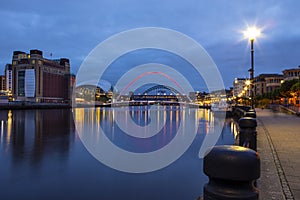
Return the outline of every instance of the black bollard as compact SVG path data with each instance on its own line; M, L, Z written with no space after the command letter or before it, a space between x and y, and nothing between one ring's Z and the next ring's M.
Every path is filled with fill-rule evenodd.
M256 118L256 112L254 110L250 110L246 112L244 116L245 117L249 117Z
M257 122L255 118L249 117L242 117L244 118L240 118L238 122L239 126L239 145L242 146L250 148L255 151L257 151L257 131L256 133Z
M234 115L234 116L237 120L244 116L245 111L240 108L235 108L233 115Z
M248 148L237 146L233 146L225 145L223 146L216 146L212 148L209 152L204 158L204 173L209 177L209 181L204 187L204 193L203 200L257 200L259 195L258 189L254 187L254 181L260 177L260 159L258 153Z
M254 112L256 111L252 108L251 108L246 112Z

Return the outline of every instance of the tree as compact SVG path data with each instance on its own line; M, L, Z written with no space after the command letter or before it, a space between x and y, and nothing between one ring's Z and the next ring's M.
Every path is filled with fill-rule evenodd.
M299 81L292 86L291 89L291 93L293 96L293 97L297 99L298 96L299 98L300 94L300 78ZM297 104L299 104L299 99L294 102Z
M272 98L275 99L279 99L281 97L280 88L276 88L272 93Z
M291 88L291 91L297 93L299 93L300 89L300 81L298 81L298 82L294 84Z
M282 84L280 88L280 92L283 97L292 97L291 93L291 89L293 85L297 83L298 81L297 79L293 79L293 80L286 81L283 83Z

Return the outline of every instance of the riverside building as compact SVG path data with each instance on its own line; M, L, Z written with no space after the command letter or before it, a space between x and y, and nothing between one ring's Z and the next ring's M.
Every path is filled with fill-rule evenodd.
M6 89L7 93L11 94L12 90L12 65L10 64L6 64L5 69L5 73L6 85Z
M298 66L298 68L289 69L285 69L283 72L285 82L286 81L295 79L299 79L300 75L300 66Z
M36 49L32 50L31 49L29 54L21 51L14 51L12 61L12 95L14 101L21 101L41 103L71 103L70 100L71 91L70 90L70 63L68 58L62 58L53 60L47 59L43 57L43 52L39 50Z
M254 78L254 94L257 95L261 95L272 92L281 86L281 82L283 79L283 75L279 74L260 74Z

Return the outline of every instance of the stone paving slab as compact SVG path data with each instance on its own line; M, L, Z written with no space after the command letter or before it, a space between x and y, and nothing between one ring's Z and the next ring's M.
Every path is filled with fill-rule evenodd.
M285 200L284 196L279 178L272 153L267 137L262 126L258 120L257 134L258 132L257 145L257 150L259 153L261 161L261 176L257 183L257 187L258 187L260 192L259 196L261 200Z
M293 115L286 114L264 109L265 110L256 109L258 122L257 133L258 131L258 151L261 157L261 177L258 181L258 186L260 190L260 199L283 199L294 200L292 199L300 200L300 126L300 117Z

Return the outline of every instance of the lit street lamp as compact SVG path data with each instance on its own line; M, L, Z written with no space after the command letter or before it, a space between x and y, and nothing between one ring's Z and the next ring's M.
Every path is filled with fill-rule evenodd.
M245 86L247 94L248 95L246 95L248 99L249 99L248 104L251 104L251 83L250 79L247 79L245 82Z
M250 73L250 77L251 85L250 83L251 99L251 107L254 108L254 74L254 40L261 34L260 30L255 27L248 27L248 28L244 33L245 38L249 38L251 45L251 67L249 71Z

